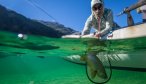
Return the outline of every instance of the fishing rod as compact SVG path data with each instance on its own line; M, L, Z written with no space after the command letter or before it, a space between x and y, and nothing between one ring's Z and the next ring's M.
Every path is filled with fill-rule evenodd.
M142 7L140 6L146 5L146 0L144 0L142 1L137 3L132 5L132 6L124 8L125 9L116 16L120 16L126 13L136 9L137 8Z
M24 0L26 1L30 4L32 5L44 13L50 18L52 18L54 22L58 22L54 17L49 14L46 10L39 6L37 2L33 0L34 1L30 0Z

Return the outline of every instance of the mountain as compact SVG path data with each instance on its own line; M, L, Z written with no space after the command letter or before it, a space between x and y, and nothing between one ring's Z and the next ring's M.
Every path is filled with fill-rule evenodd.
M63 35L75 33L76 31L70 28L68 28L61 24L55 22L51 22L43 21L34 20L27 18L24 16L15 12L15 11L10 10L0 5L0 30L10 31L11 32L22 33L26 34L41 35L49 37L53 37L58 38L62 36Z
M44 25L45 25L57 31L67 35L68 34L72 34L78 32L72 29L73 28L66 27L63 25L56 22L45 21L41 20L35 20L43 24Z

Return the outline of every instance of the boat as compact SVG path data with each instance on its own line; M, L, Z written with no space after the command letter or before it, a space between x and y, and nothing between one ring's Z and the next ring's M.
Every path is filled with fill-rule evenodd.
M89 47L93 50L97 50L99 49L98 47L102 48L103 49L102 51L98 53L98 55L101 60L103 59L103 63L104 61L103 56L108 56L111 62L111 67L114 69L124 70L139 71L146 71L146 66L145 62L146 56L146 23L140 23L142 24L137 24L133 26L124 27L116 30L109 34L113 36L109 36L109 35L103 37L99 39L93 36L93 34L87 35L80 37L80 35L68 35L61 37L64 38L68 38L73 39L71 38L79 39L83 40L84 44L86 41L88 47L87 50ZM77 57L77 61L74 57L69 56L64 59L67 60L71 62L78 63L79 65L80 61ZM86 62L81 61L81 64L86 64ZM74 58L73 60L69 58Z

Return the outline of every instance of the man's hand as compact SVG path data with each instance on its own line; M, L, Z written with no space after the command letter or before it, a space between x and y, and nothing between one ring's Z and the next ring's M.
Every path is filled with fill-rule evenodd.
M101 34L100 31L98 34L97 32L94 36L98 38L102 35Z
M86 35L82 35L81 38L99 38L97 37L96 37L94 33L93 33Z

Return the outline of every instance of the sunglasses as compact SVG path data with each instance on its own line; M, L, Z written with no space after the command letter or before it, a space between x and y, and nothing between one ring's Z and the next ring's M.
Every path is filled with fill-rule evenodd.
M92 9L93 11L100 10L102 9L103 5L101 4L98 4L94 5Z

